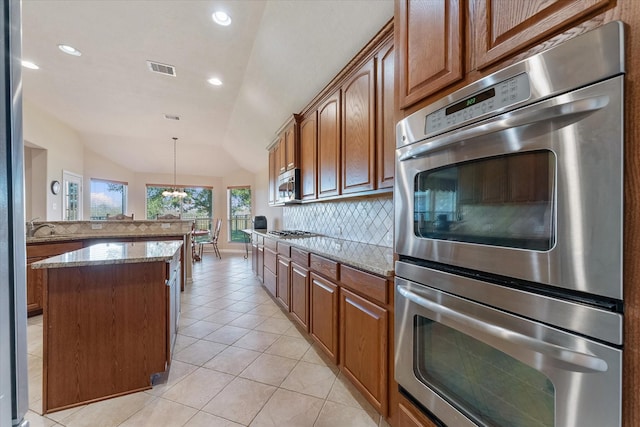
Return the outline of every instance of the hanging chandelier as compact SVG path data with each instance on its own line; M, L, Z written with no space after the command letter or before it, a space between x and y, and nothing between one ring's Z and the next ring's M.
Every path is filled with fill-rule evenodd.
M176 180L176 149L177 137L173 137L174 145L174 186L173 191L165 191L161 194L165 197L173 197L182 199L183 198L187 196L187 193L183 191L179 191L177 187Z

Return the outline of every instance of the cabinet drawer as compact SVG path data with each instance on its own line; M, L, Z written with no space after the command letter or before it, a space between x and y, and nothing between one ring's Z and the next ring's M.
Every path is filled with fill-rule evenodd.
M388 304L387 279L377 276L343 265L340 265L340 272L341 282L346 286L360 293L365 296L380 302L384 304Z
M291 260L301 266L308 268L309 266L309 252L296 248L291 248Z
M83 241L76 241L74 242L55 243L37 244L27 245L27 257L49 257L58 255L83 248Z
M291 257L291 246L288 244L281 242L277 242L277 252L278 254L286 257L289 258Z
M268 238L264 238L264 245L265 247L270 249L275 252L277 251L277 241L273 239Z
M334 280L338 280L339 276L339 264L336 262L312 253L310 256L310 263L311 269L325 276L330 279Z
M274 275L277 271L277 253L266 247L265 246L264 253L264 266L265 268L270 270Z

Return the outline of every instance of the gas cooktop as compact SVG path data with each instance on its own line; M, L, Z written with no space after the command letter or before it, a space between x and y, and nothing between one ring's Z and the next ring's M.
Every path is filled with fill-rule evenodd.
M311 232L299 230L272 230L267 233L277 236L281 238L293 238L310 237L317 236L317 234Z

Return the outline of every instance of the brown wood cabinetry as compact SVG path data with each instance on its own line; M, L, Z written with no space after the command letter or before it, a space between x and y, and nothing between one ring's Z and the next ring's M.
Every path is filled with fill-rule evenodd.
M507 57L535 44L562 29L567 28L593 12L610 6L615 0L575 0L553 1L509 1L497 2L486 0L471 0L469 21L471 30L471 65L473 69L483 69L503 58Z
M305 119L301 121L299 129L300 139L299 149L300 153L300 167L301 171L300 175L301 197L304 200L316 199L317 197L317 112L313 110Z
M338 364L338 286L330 281L312 272L310 274L310 333L334 363Z
M302 328L306 330L333 362L337 364L346 376L363 394L368 401L383 415L387 416L390 405L390 385L393 381L392 374L393 310L393 288L389 279L354 268L317 254L296 247L289 241L264 238L264 286Z
M310 275L308 269L292 261L291 266L291 288L290 309L293 317L305 330L309 331L309 279Z
M285 152L285 166L286 170L290 170L296 168L298 164L297 159L297 154L298 150L297 143L297 125L294 116L294 119L284 132Z
M269 173L268 202L270 205L275 204L277 200L276 197L277 184L278 172L277 162L276 160L279 153L276 152L276 148L272 148L269 152Z
M164 371L169 361L174 329L170 299L179 293L179 254L169 264L161 261L57 268L48 269L44 295L45 301L44 323L43 408L44 413L151 388L151 375ZM173 301L176 307L179 301Z
M42 243L28 244L26 249L27 255L26 285L27 287L27 315L32 316L42 314L43 310L43 287L46 280L46 269L32 269L31 264L38 261L82 248L84 243L81 241L72 241L74 242Z
M281 303L286 310L289 311L290 301L290 259L279 255L278 256L277 287L276 292L276 296L277 300Z
M475 80L482 75L476 71L484 70L549 38L593 15L616 5L614 0L549 0L506 1L470 0L467 8L463 0L395 0L395 44L397 55L398 109L405 109L455 83Z
M387 412L387 385L388 371L387 367L388 353L388 311L381 307L341 287L340 294L340 358L342 371L351 379L380 413L386 416Z
M290 270L291 262L290 257L291 249L290 245L285 244L281 242L277 242L277 275L276 280L277 284L275 297L283 306L289 312L290 304L290 295L291 275Z
M275 242L271 239L265 238L264 253L263 283L268 292L273 296L276 297L277 293L277 272L278 270L277 253L275 249ZM269 247L269 243L273 242L274 247Z
M439 427L422 413L418 412L412 404L408 400L401 396L399 396L397 419L394 427Z
M296 248L291 248L291 280L290 310L293 317L305 330L309 331L309 302L310 296L309 283L310 279L309 268L309 262L310 256L309 252Z
M285 136L281 135L278 140L278 142L275 147L276 169L275 167L276 172L276 176L286 171L286 155Z
M340 190L340 150L341 152L340 139L340 90L337 90L324 101L317 110L318 123L317 127L318 135L317 151L318 161L318 167L317 171L318 181L318 198L338 195Z
M395 101L393 24L391 20L311 102L299 115L293 115L297 126L293 128L293 138L297 138L297 165L300 169L300 186L302 200L309 201L319 199L350 197L360 194L370 194L374 191L386 192L393 187L395 168ZM290 139L288 131L283 133L285 146ZM282 145L282 141L271 146Z
M376 126L376 144L377 166L376 172L377 182L377 188L389 188L394 186L395 166L396 127L394 98L395 92L395 52L393 43L391 39L382 46L376 55L377 72L376 105L377 109Z
M463 49L464 33L463 8L460 0L396 0L395 23L397 62L396 74L399 85L398 101L400 108L405 108L442 89L462 79L464 74Z
M375 75L374 60L372 58L352 74L342 86L342 114L341 167L342 176L341 185L342 194L374 189L375 184Z

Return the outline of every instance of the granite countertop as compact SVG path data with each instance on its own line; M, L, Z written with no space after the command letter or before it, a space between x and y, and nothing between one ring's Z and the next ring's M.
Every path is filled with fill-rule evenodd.
M31 268L57 268L132 263L163 261L170 261L181 248L183 242L175 241L148 241L144 242L101 243L36 262L31 264Z
M32 226L36 228L34 236L26 237L26 244L108 238L157 238L157 240L189 235L191 231L193 220L137 220L133 221L52 221L27 223L25 229L29 230Z
M251 230L257 234L280 241L295 247L320 255L338 262L376 274L387 277L393 276L394 272L394 257L393 248L339 239L323 236L317 236L294 238L280 238L266 232L255 230Z
M52 242L69 241L93 239L124 238L133 238L142 237L146 238L151 237L155 238L184 236L184 235L189 233L172 231L168 232L147 232L143 234L139 232L134 231L130 232L115 232L110 234L100 233L65 234L59 234L39 235L35 237L26 237L26 243L41 243Z

